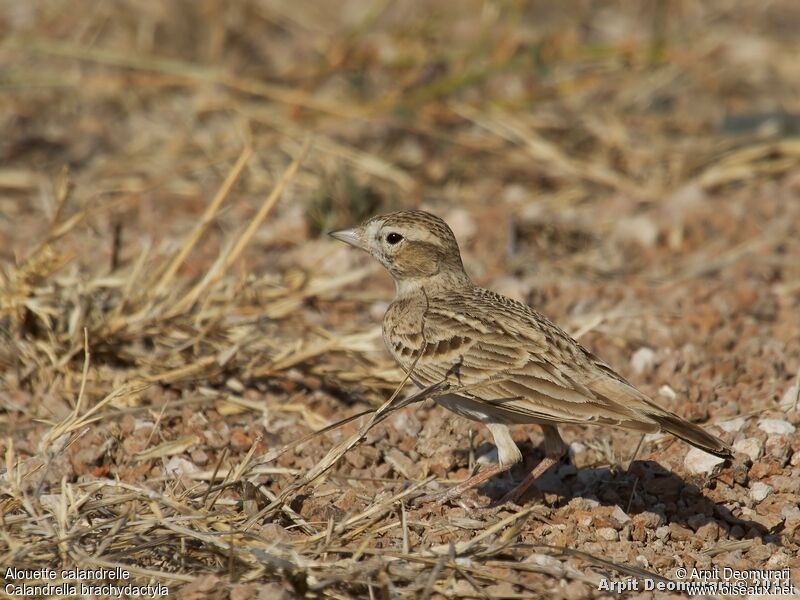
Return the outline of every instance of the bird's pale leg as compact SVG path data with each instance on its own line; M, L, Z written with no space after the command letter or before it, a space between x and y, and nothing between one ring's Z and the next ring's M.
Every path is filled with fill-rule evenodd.
M540 477L551 467L559 463L561 459L567 452L567 446L560 436L556 425L542 425L545 438L544 442L546 455L525 479L503 498L502 498L498 504L502 504L510 502L516 504L536 481Z
M513 465L522 460L522 456L506 424L494 422L486 422L485 424L490 431L496 444L498 455L498 464L484 469L463 482L443 492L428 495L420 498L418 502L434 502L440 505L460 496L465 492L479 485L494 476L509 470Z
M491 478L510 469L512 465L501 465L497 464L483 469L473 476L466 480L441 492L424 496L415 500L413 504L421 504L431 502L441 505L460 496L467 491L477 486Z

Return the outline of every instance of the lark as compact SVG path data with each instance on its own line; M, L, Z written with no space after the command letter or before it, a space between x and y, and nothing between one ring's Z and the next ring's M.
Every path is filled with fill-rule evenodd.
M356 228L331 232L333 237L370 253L389 271L396 285L396 294L383 319L383 337L388 351L416 385L424 388L447 381L452 392L435 398L437 403L463 417L486 424L498 450L498 464L485 469L433 498L443 504L522 461L522 454L511 437L510 424L539 424L544 434L545 457L501 502L518 502L539 477L563 457L568 450L557 426L565 423L620 427L642 433L665 431L705 451L723 458L731 458L731 449L726 443L654 402L542 314L521 303L475 285L464 269L457 240L449 226L435 215L419 210L407 210L374 217Z

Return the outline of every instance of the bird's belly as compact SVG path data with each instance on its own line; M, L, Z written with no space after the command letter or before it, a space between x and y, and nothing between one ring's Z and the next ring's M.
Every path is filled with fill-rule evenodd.
M538 418L512 410L504 409L501 405L493 404L453 394L434 398L438 404L464 418L484 423L521 424L529 424L533 423L541 425L554 423L550 420Z
M519 424L526 423L544 423L548 422L515 412L508 410L500 406L454 394L434 398L438 404L460 416L477 422L488 423Z
M447 409L465 418L481 422L489 422L493 421L489 413L485 404L462 396L452 394L434 398L437 403Z

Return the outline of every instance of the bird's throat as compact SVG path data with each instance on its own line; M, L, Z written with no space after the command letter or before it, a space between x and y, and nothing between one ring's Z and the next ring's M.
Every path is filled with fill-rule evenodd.
M463 270L443 270L433 275L422 277L394 277L396 288L396 299L412 297L419 295L431 297L438 296L443 292L452 292L461 289L467 290L475 286Z

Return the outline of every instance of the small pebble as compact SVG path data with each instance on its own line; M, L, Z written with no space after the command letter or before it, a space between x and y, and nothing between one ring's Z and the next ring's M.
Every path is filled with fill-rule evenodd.
M569 455L572 457L579 455L587 451L587 447L582 443L577 441L573 441L569 446Z
M726 432L732 432L741 431L745 426L745 419L742 417L738 417L733 419L722 422L717 424L719 428Z
M647 347L642 347L634 353L631 359L632 368L635 373L640 375L652 370L655 360L655 352L651 349Z
M600 505L599 501L595 499L583 497L576 497L569 501L569 506L574 510L590 510L596 508Z
M773 492L773 487L769 485L765 484L761 482L755 482L751 485L750 492L750 496L753 501L757 503L761 502Z
M690 529L679 524L675 522L671 522L668 527L670 531L670 539L677 541L684 541L693 539L695 536L694 532ZM658 535L658 530L656 531L657 535Z
M136 423L135 418L129 414L124 416L120 422L121 433L126 436L131 434L134 430Z
M561 568L562 564L560 560L553 556L540 553L532 553L521 562L526 563L530 563L552 569Z
M665 541L669 538L670 534L670 526L664 525L657 528L655 532L656 537L660 540Z
M684 465L691 474L709 474L713 472L715 467L723 463L724 459L718 457L693 447L688 452L684 461Z
M789 506L784 506L781 510L781 514L785 519L790 520L790 519L800 521L800 507L794 505Z
M746 555L747 559L752 562L763 563L773 555L773 550L770 545L762 544L754 544L748 551Z
M238 393L244 393L245 387L242 382L235 378L229 378L226 382L226 386L230 389Z
M636 215L632 216L623 216L617 219L614 232L619 239L625 242L632 242L637 243L645 247L653 247L658 239L659 232L659 228L656 222L651 217L643 215Z
M772 461L761 459L758 461L754 462L749 471L749 476L751 479L758 480L763 479L772 475L779 473L779 470L776 464Z
M789 412L800 410L800 383L796 383L789 387L784 394L779 402L779 406L781 410L788 413Z
M721 531L719 524L714 521L709 521L698 527L696 534L700 539L708 541L716 541L719 539Z
M707 569L712 567L712 558L705 554L697 554L690 557L695 560L695 567L700 568Z
M641 513L634 516L633 520L635 524L639 524L648 529L655 529L665 524L665 520L664 517L656 512L648 511L644 511Z
M757 461L763 454L764 444L760 439L751 437L738 440L734 443L733 447L736 452L740 452L746 454L751 460L753 462Z
M665 384L660 387L657 393L661 396L671 400L675 399L677 396L676 392L668 385Z
M167 476L178 477L195 473L199 471L198 467L193 463L185 458L178 456L174 456L165 464L164 471Z
M645 435L645 442L650 443L654 443L666 438L667 434L663 432L659 431L657 432L649 433Z
M761 419L758 424L759 429L767 433L772 434L788 435L795 432L795 427L790 422L780 419Z
M765 567L772 570L781 569L789 565L789 557L782 549L772 555L767 561Z
M630 516L617 505L614 508L610 516L611 520L618 526L618 528L630 522L631 520Z
M768 437L765 447L767 453L771 456L777 458L782 465L786 464L789 460L791 449L789 445L789 441L785 435L773 435Z
M782 493L793 493L797 492L799 488L797 478L790 476L776 475L769 478L769 483L773 488L775 492Z
M566 600L581 600L587 597L588 593L588 589L587 585L579 581L571 581L563 586L560 590Z
M137 432L142 429L145 429L149 431L154 427L154 423L152 421L144 419L136 419L134 423L134 432Z
M190 456L192 460L196 465L200 466L204 466L208 464L209 460L208 454L201 448L197 448L191 451Z
M787 535L792 536L796 530L800 530L800 508L797 506L792 506L790 507L786 506L782 508L781 513L784 519L784 529Z
M231 431L230 443L232 447L237 450L248 450L252 445L253 441L251 437L245 432L243 428L237 427Z
M619 535L616 529L609 527L603 527L596 530L596 535L598 539L609 541L619 541Z

